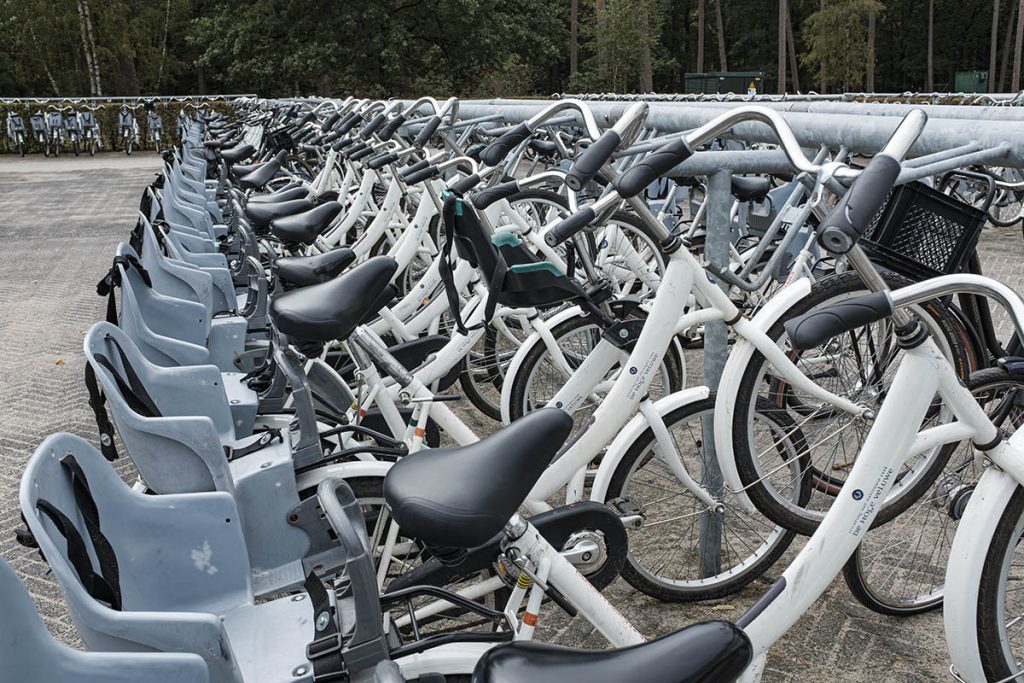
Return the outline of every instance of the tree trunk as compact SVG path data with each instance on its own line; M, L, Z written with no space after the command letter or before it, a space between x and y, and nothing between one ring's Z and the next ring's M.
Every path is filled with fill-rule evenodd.
M570 15L570 78L576 74L578 70L578 10L579 0L571 0Z
M1006 92L1006 87L1008 75L1010 47L1018 9L1018 3L1010 1L1010 14L1006 26L1005 36L1002 44L1003 46L999 80L999 92Z
M605 0L596 0L597 47L598 56L599 76L602 84L607 84L608 76L608 67L606 45L607 38L604 34L605 30L604 26L605 22Z
M934 0L929 0L928 5L927 45L927 58L925 92L933 92L934 88L933 81L933 35L934 13Z
M698 28L697 51L697 58L696 73L704 73L705 39L705 0L698 0Z
M1000 0L994 0L990 48L989 72L988 79L989 92L998 92L996 75L997 63L998 41L998 25L1000 6Z
M787 2L787 10L786 15L787 31L788 58L790 65L790 70L793 89L795 93L800 91L799 72L799 67L795 52L795 45L790 8Z
M94 96L100 97L103 94L100 75L100 67L96 49L96 41L88 1L86 0L79 0L79 5L84 17L85 28L88 38L89 47L93 69L93 79L95 82L95 89Z
M820 70L820 93L824 95L827 91L827 82L825 65L823 61L819 66ZM819 11L824 11L825 7L825 0L820 0L819 5Z
M866 91L870 93L875 91L875 54L876 32L876 13L874 9L870 9L868 19L867 57Z
M716 26L718 47L721 71L728 71L727 62L727 57L722 17L721 8L722 0L716 0L715 4L716 14Z
M644 93L653 92L653 75L652 70L651 37L648 33L643 41L641 52L640 91ZM644 27L649 26L648 2L644 0L640 3L641 7L640 25Z
M90 96L97 96L97 88L95 78L95 72L93 67L92 54L88 39L88 34L86 28L85 19L82 0L77 1L80 29L88 79Z
M1020 91L1020 77L1021 61L1022 39L1024 39L1024 0L1020 0L1018 8L1018 12L1016 28L1016 35L1014 45L1014 53L1013 70L1011 86L1011 91L1016 92Z
M787 4L785 0L778 0L778 94L785 95L785 24L786 6Z
M159 93L162 80L162 76L167 52L167 37L168 31L171 0L166 0L165 11L165 21L161 49L161 53L156 83L156 94Z

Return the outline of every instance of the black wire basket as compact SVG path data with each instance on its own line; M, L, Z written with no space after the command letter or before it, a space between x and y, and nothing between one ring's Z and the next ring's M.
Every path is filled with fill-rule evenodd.
M987 217L987 213L919 182L913 182L897 187L860 243L876 263L915 280L921 280L961 271L974 249Z

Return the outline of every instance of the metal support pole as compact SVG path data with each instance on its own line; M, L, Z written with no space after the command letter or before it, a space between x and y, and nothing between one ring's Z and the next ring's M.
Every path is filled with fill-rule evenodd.
M705 240L705 260L721 268L728 268L731 222L730 217L732 201L731 192L731 171L724 169L709 175L707 202L707 232ZM706 324L704 328L704 382L713 392L717 390L724 369L728 349L727 330L724 322L717 321ZM714 510L708 510L701 516L699 547L702 577L713 576L721 571L722 518ZM723 495L723 481L715 450L712 417L703 417L702 422L702 461L701 484L716 499Z

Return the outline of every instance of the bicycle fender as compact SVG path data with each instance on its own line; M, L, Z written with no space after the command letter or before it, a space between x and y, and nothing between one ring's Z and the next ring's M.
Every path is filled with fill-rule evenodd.
M632 445L649 426L642 413L637 412L618 435L602 456L599 467L591 487L590 500L604 504L612 477L619 464ZM706 385L680 390L655 402L653 407L662 418L670 412L690 403L706 399L710 394L710 390Z
M511 395L512 389L523 362L533 346L539 343L543 343L539 334L534 330L521 345L510 362L502 388L501 397L501 419L502 425L508 425L511 421L509 410L511 402ZM582 309L578 306L572 306L557 313L544 321L550 329L573 317L582 315Z
M963 680L980 682L985 679L977 644L977 616L979 583L991 540L1005 508L1019 484L1010 474L990 466L983 474L971 496L952 543L945 578L945 586L957 586L956 591L944 591L943 615L946 639L952 663ZM1024 432L1017 432L1010 439L1010 445L1018 449L1024 448Z
M732 434L737 394L744 370L756 350L753 344L741 336L729 354L719 385L716 399L714 425L716 453L726 486L736 493L737 502L748 512L757 512L743 488L733 456L734 450ZM809 294L812 285L808 278L800 278L778 291L752 319L743 323L762 333L767 332L790 308Z
M379 461L356 461L352 462L332 463L315 469L303 472L296 477L296 484L299 491L314 489L324 480L331 478L351 479L365 477L384 477L393 465L393 462Z

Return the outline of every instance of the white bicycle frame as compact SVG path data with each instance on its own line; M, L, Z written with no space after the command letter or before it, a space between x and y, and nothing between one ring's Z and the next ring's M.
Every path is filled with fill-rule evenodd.
M567 494L567 502L576 502L588 464L601 450L613 443L636 411L673 338L678 332L716 320L731 321L738 335L748 340L772 362L782 376L817 399L855 415L861 415L865 409L820 387L803 374L765 332L766 327L757 323L764 310L752 321L739 317L739 311L726 294L708 277L692 255L684 249L679 249L669 256L665 272L638 340L628 356L604 338L571 375L565 384L548 403L571 412L590 396L617 363L627 371L620 372L587 425L542 476L530 494L527 507L533 514L550 508L545 501L561 487L573 482ZM597 479L608 480L620 460L604 456L598 469ZM693 293L705 306L680 315ZM591 500L603 501L592 492Z

